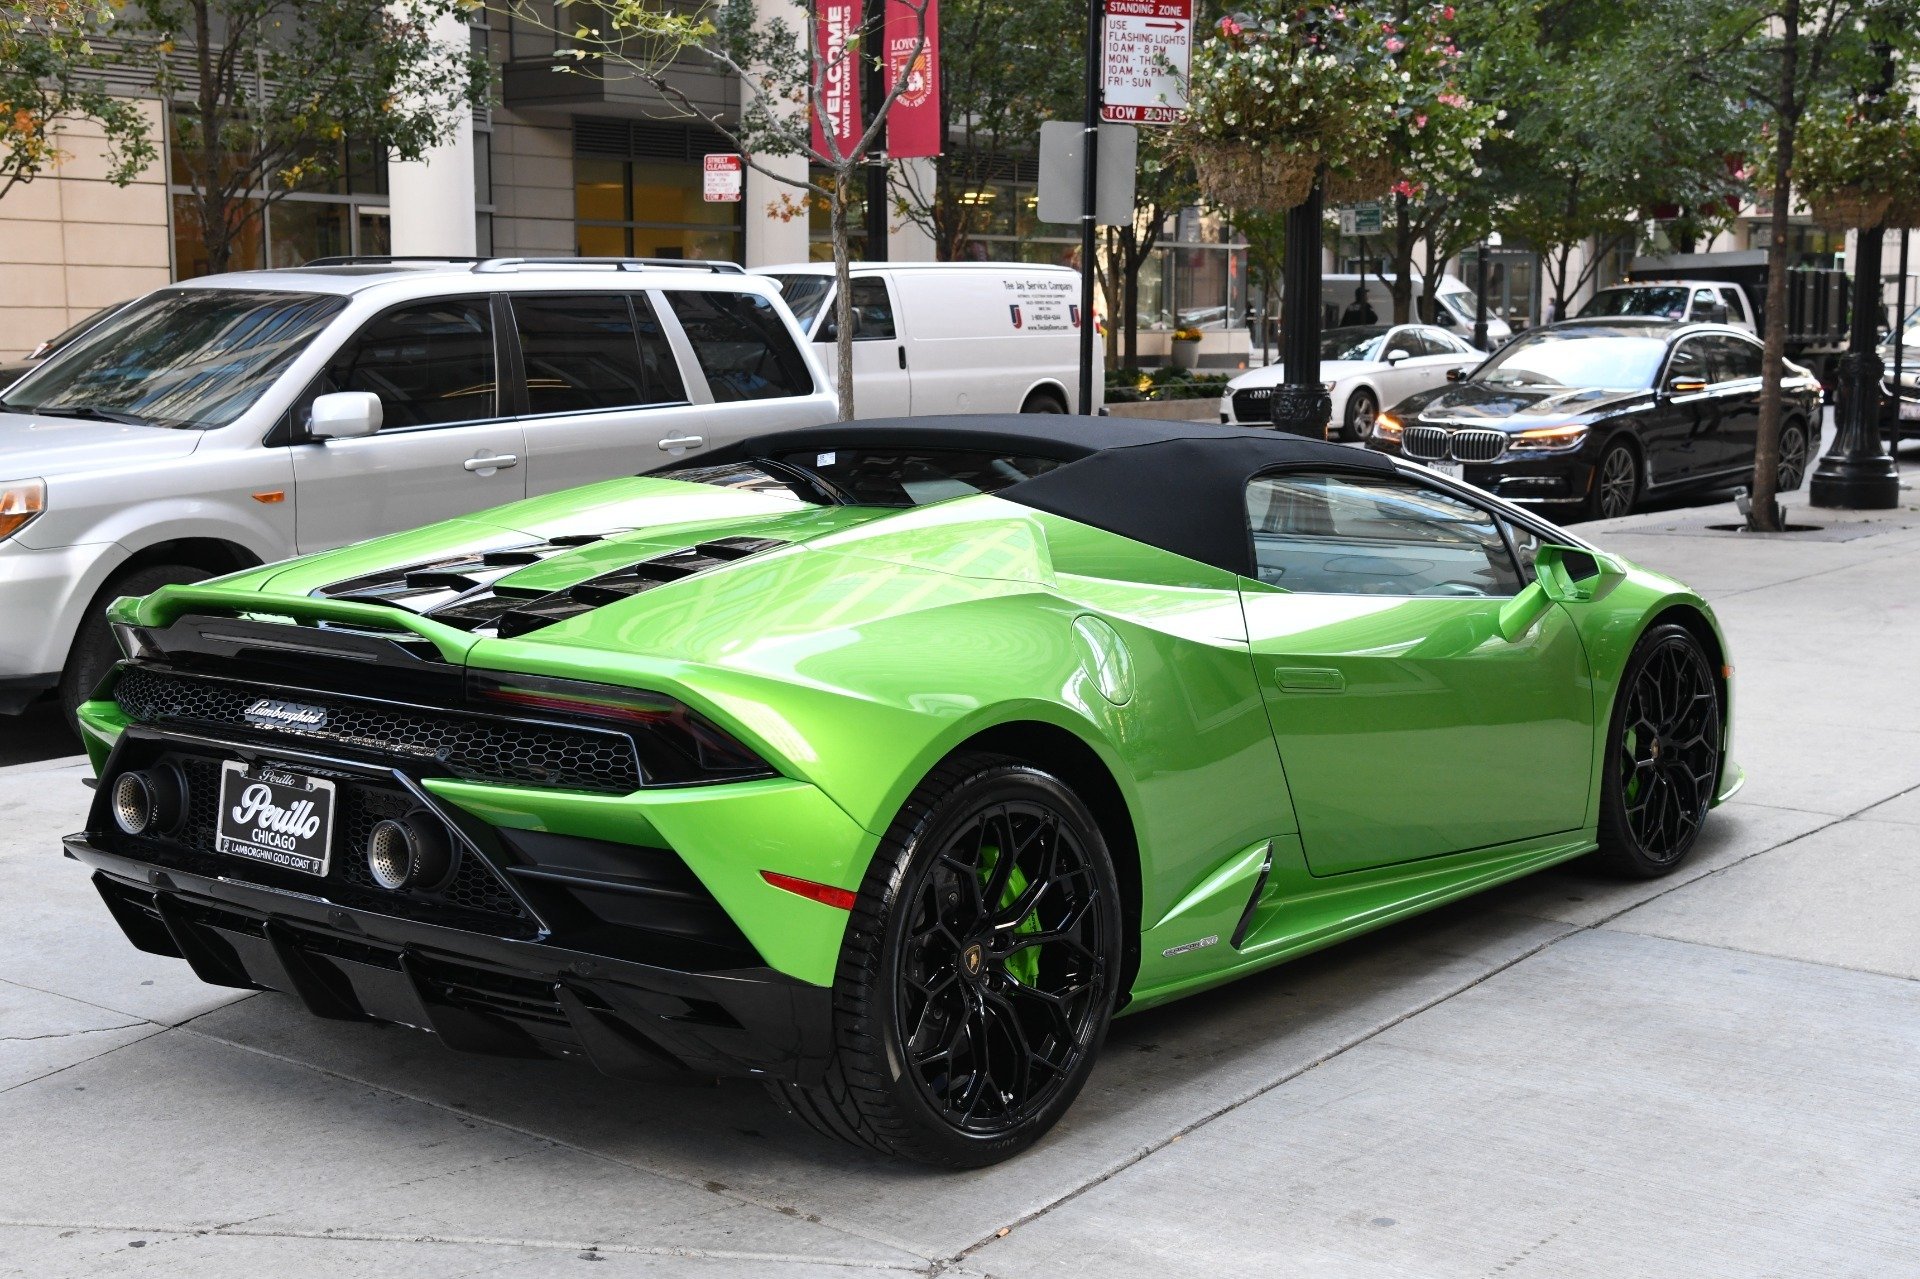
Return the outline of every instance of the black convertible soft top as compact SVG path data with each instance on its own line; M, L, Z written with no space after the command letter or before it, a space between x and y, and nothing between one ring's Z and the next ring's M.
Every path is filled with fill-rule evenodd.
M1000 490L995 496L1096 527L1243 575L1255 573L1244 490L1255 474L1303 467L1392 474L1394 465L1385 455L1333 445L1271 430L1190 422L1080 416L999 414L862 420L758 435L684 463L696 466L817 449L888 447L991 451L1056 459L1064 463L1041 475Z

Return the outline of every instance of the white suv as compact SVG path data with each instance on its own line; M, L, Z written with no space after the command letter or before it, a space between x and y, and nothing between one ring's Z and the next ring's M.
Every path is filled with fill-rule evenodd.
M16 712L51 688L75 706L118 656L100 613L111 598L232 571L615 476L643 472L756 433L833 421L836 401L774 283L725 265L634 260L496 259L476 262L334 259L300 268L229 274L168 287L135 302L0 396L0 713Z

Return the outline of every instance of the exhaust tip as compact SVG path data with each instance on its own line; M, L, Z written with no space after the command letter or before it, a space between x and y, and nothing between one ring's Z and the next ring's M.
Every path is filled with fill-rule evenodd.
M437 819L423 810L416 810L396 819L383 819L373 826L368 836L365 851L366 864L371 877L378 886L388 891L433 890L442 887L451 876L453 865L448 843Z
M123 772L115 781L111 793L111 812L116 826L130 837L170 832L177 827L185 807L186 784L178 769L167 764L156 768Z

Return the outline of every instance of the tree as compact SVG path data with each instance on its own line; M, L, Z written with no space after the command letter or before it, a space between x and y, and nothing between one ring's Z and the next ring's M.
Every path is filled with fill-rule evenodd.
M979 194L1007 170L1008 157L1036 152L1040 123L1050 118L1077 118L1082 67L1077 59L1057 56L1063 42L1076 41L1075 27L1083 34L1086 5L1065 0L945 0L941 10L942 135L948 145L922 178L901 169L895 181L895 214L928 230L940 260L963 260L988 211Z
M112 96L98 82L108 63L93 41L112 26L116 10L106 0L0 0L0 199L18 185L31 182L62 159L56 137L60 124L85 119L96 121L104 133L110 182L128 184L156 156L144 118L131 104Z
M417 160L484 97L491 74L483 56L438 42L433 28L445 17L466 12L462 0L143 0L144 32L129 56L139 56L151 69L155 85L172 107L173 136L211 272L225 271L241 238L256 233L267 208L294 191L324 183L340 174L350 145Z
M727 137L749 167L801 193L778 201L768 212L781 218L805 215L810 199L824 202L828 212L836 284L834 321L839 412L848 421L856 414L852 370L853 313L851 296L849 208L857 177L881 145L888 116L911 80L909 75L888 76L894 82L860 120L830 109L829 96L851 77L856 85L886 54L878 22L855 21L826 38L803 4L794 4L801 30L782 17L763 19L753 0L714 0L689 13L664 7L655 0L596 0L592 12L605 26L579 25L563 32L569 45L555 52L556 70L601 77L631 76L654 90L666 110L699 120ZM737 79L742 99L735 114L691 98L674 72L685 60L715 66ZM888 59L903 67L916 67L926 49L927 0L901 0L910 16L911 42ZM782 157L803 157L820 176L795 177L770 163ZM523 0L509 0L517 17L541 26L540 18Z
M1139 285L1141 272L1160 241L1167 220L1200 198L1191 164L1161 129L1143 129L1140 134L1133 215L1131 221L1107 229L1107 249L1100 264L1103 290L1110 314L1117 315L1119 323L1120 362L1123 367L1136 367L1138 360Z

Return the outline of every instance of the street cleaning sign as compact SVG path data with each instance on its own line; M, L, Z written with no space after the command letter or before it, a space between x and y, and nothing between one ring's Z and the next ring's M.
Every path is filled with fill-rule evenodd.
M1138 124L1170 124L1179 120L1187 108L1186 85L1190 68L1193 24L1193 0L1104 0L1104 32L1102 68L1102 117L1105 121Z
M703 198L705 202L737 202L742 199L744 168L741 154L717 153L704 156L703 175Z

